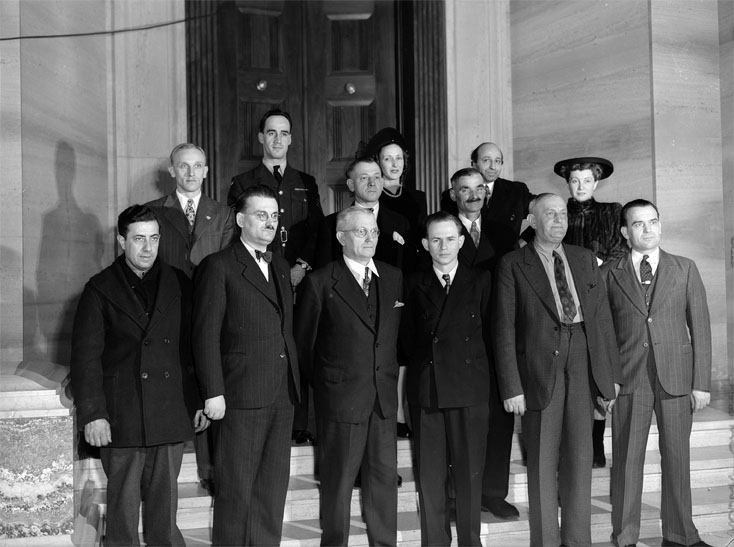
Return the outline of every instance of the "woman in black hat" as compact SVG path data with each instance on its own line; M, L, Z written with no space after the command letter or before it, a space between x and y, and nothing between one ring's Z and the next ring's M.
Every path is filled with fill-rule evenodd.
M554 172L565 179L571 196L567 202L568 218L568 229L563 243L581 246L591 250L597 257L599 264L624 255L628 250L620 230L621 204L615 202L605 203L597 202L592 196L599 182L609 177L613 171L613 163L603 158L589 157L565 159L555 164ZM594 467L604 467L606 463L603 441L606 415L601 411L595 408L593 433Z

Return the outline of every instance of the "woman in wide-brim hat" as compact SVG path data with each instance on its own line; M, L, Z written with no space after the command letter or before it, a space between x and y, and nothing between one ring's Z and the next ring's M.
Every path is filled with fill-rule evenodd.
M606 179L613 173L614 167L610 161L600 157L582 157L563 160L555 164L554 172L565 179L571 196L567 202L568 218L568 229L563 243L585 247L595 253L600 264L617 257L623 256L628 250L620 230L620 216L622 208L621 204L614 202L604 203L595 201L593 195L600 181ZM595 408L594 416L593 439L594 454L593 467L604 467L606 463L603 441L606 415L599 409Z

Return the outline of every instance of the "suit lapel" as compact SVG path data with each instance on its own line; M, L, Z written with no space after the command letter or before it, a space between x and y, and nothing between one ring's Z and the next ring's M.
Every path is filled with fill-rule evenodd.
M522 271L530 285L542 302L549 310L556 319L560 322L556 305L549 279L547 275L540 258L531 243L523 248L523 262L524 266Z
M97 287L105 296L111 302L120 310L127 315L139 326L141 330L145 331L148 325L149 321L145 311L132 290L129 285L122 270L126 266L117 260L112 271L112 275L102 280Z
M419 290L424 293L427 300L439 311L442 307L445 296L445 291L441 285L432 268L428 271L423 272L419 285Z
M342 258L341 258L334 263L332 276L334 280L333 289L365 324L368 328L374 332L374 326L370 324L368 317L366 298L364 293L356 281L353 275ZM386 296L387 291L383 290L378 292L380 299L379 304L382 308L385 304L383 300Z
M611 272L623 292L627 298L639 311L642 315L647 315L648 311L642 294L639 287L639 282L633 267L630 253L619 259Z
M268 283L259 267L250 253L241 241L233 246L236 259L243 267L241 274L244 279L250 283L268 299L275 305L278 306L278 302L273 300L272 294L268 287ZM271 274L275 275L272 269Z
M168 195L163 205L162 211L168 223L176 229L183 237L187 239L190 237L189 230L189 225L181 207L175 192Z
M672 290L676 283L676 277L675 267L669 256L664 251L660 250L658 266L655 275L655 282L650 307L650 313L656 311L665 301L672 292Z
M463 258L468 264L473 265L475 261L477 253L477 247L475 246L470 234L466 228L462 223L462 234L464 237L464 242L462 246L459 251L459 256ZM481 244L481 238L480 241Z
M174 274L166 265L161 265L160 275L158 283L159 283L156 294L156 300L153 312L148 323L147 328L148 332L152 331L161 320L161 319L167 315L167 311L172 302L180 297L181 291Z
M577 253L575 249L569 247L564 244L564 249L573 278L573 282L575 287L583 315L584 310L591 309L588 305L588 294L590 289L593 288L593 280L590 269L590 263Z
M215 217L215 204L213 200L202 194L196 214L196 218L193 231L195 238L198 238L209 230Z

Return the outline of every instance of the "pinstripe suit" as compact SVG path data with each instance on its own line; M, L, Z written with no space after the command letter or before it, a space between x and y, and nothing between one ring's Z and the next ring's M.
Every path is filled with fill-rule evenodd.
M689 442L692 420L691 404L689 398L692 389L706 391L710 390L711 348L711 332L705 290L695 264L691 260L661 251L648 311L630 255L608 262L602 269L606 282L622 364L623 386L613 413L612 519L614 539L621 545L634 544L639 537L644 458L651 417L654 410L660 435L660 449L662 460L662 501L661 512L663 537L686 546L701 540L692 521Z
M298 397L299 373L293 331L293 302L288 265L282 257L274 254L269 270L269 284L253 257L240 240L229 247L204 259L198 268L195 280L194 334L193 340L195 364L204 400L224 395L227 407L224 418L219 422L215 456L216 491L212 539L213 545L276 545L280 543L283 513L289 477L290 439L293 415L293 400Z

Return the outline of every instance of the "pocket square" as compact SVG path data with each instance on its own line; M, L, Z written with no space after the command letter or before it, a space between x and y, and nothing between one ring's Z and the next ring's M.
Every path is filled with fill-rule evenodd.
M397 300L396 300L394 304L393 308L397 308L404 307L405 305L404 303Z

